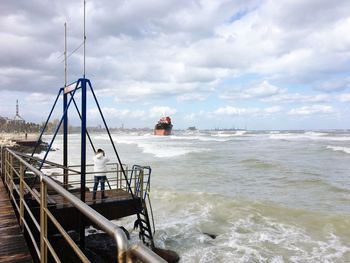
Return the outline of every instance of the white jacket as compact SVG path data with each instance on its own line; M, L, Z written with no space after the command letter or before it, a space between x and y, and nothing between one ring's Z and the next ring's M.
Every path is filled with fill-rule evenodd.
M107 171L107 164L110 160L104 156L103 157L103 153L99 153L95 155L93 159L94 161L94 172L100 172L102 173L98 173L94 175L96 176L107 176L105 175L107 174L101 172L105 172Z

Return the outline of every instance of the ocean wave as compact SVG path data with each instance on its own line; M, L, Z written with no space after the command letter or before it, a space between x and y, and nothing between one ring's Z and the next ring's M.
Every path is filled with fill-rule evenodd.
M326 134L316 133L305 133L301 134L295 133L281 133L279 134L270 134L269 137L270 139L285 140L310 140L329 141L350 141L350 136L331 136Z
M305 135L318 137L319 136L326 136L330 134L323 132L321 132L307 131L303 133L305 134Z
M262 160L254 158L248 158L250 159L245 159L241 161L240 162L245 165L249 167L261 169L268 169L279 168L279 165L275 164L276 163L269 162Z
M248 132L244 130L238 130L236 131L219 131L216 133L211 133L211 136L220 137L229 137L242 136Z
M198 193L181 193L156 191L155 200L163 200L157 208L157 232L156 242L162 247L171 246L174 250L180 252L182 262L316 262L323 262L326 257L328 262L348 262L350 249L339 234L350 227L347 217L332 215L300 209L294 209L276 205L271 203L252 202L247 200L237 199L232 200L219 195L202 192ZM209 237L203 233L210 233L217 236L215 240Z
M209 149L190 147L171 146L166 144L148 143L137 143L137 146L143 149L143 152L146 153L154 155L155 157L162 158L167 158L176 157L189 154L192 153L197 153L209 151Z
M350 154L350 148L348 147L337 146L333 146L327 145L326 148L329 149L334 150L332 151L343 152L349 154Z

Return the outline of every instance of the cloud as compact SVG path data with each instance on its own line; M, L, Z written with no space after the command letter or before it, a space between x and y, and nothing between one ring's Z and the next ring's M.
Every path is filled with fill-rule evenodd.
M131 110L124 104L124 109L112 113L124 116L143 111L148 114L149 110L139 110L146 105L162 105L165 98L173 103L180 102L189 105L194 101L207 101L202 110L209 113L209 109L218 109L222 99L233 100L245 100L252 105L259 102L317 104L347 100L343 95L328 95L323 93L338 92L349 88L350 54L350 13L350 2L346 0L322 1L294 1L226 0L208 1L200 0L186 1L138 0L122 1L101 0L87 2L87 19L86 74L104 103L109 103L107 97L112 97L118 102L138 102L139 108ZM41 101L45 94L55 94L64 83L62 56L63 48L63 22L68 22L68 54L82 43L82 1L52 0L11 1L3 0L0 5L0 91L22 92L32 100ZM82 76L83 52L80 48L68 59L68 82L74 81ZM254 111L253 106L235 109L222 107L221 111L232 114ZM259 114L268 114L267 108L258 108ZM235 83L229 89L226 83Z
M272 106L274 107L269 107L264 109L265 112L270 114L277 113L282 111L282 108L279 106Z
M278 113L282 111L282 108L279 106L274 106L266 108L245 108L230 106L224 106L226 107L221 107L217 109L213 112L213 114L218 115L226 115L230 116L239 115L260 115L273 114Z
M284 93L286 90L278 87L271 84L267 81L263 81L263 82L255 84L250 84L245 87L239 89L235 88L233 90L224 92L223 94L219 95L220 98L225 99L235 100L238 99L248 99L263 98L275 96L279 94Z
M331 97L327 94L306 95L305 95L298 93L285 93L287 94L282 94L270 97L271 98L264 98L263 101L268 102L276 102L295 103L324 103L330 101Z
M110 1L87 2L88 15L87 24L88 34L87 57L87 74L99 82L106 78L111 82L129 81L162 82L170 85L174 83L210 83L237 74L252 72L280 78L293 76L302 76L317 79L320 75L331 74L335 69L347 71L349 55L345 52L349 47L349 37L346 33L350 23L347 11L349 3L345 1L337 1L331 5L324 2L305 3L292 1L277 3L254 1L208 1L168 2L156 1L130 1L117 3ZM62 64L56 57L63 52L63 22L68 19L69 47L70 52L81 43L81 26L82 21L81 4L68 1L31 1L31 5L9 1L2 2L1 33L2 44L1 64L8 69L12 67L18 70L32 70L38 73L27 86L31 91L43 91L44 87L62 82ZM69 59L69 76L74 79L82 74L81 70L82 54L81 50ZM306 10L313 10L313 19L307 19L299 14ZM168 92L167 84L159 92ZM21 89L20 81L14 88ZM18 79L22 78L22 74L17 74Z
M306 115L323 114L327 114L335 112L335 111L332 106L328 105L313 105L309 106L305 106L298 108L291 109L288 113L288 114L293 115Z
M156 118L164 116L168 116L174 115L177 111L176 109L165 106L155 106L157 107L152 107L149 111L149 117L154 118Z
M330 81L326 81L315 86L315 89L318 90L326 92L333 92L345 90L346 88L350 87L350 78L346 78L344 79L335 79Z
M178 96L178 100L191 100L196 99L203 100L205 96L203 93L203 96L200 92L207 93L214 89L215 84L213 83L202 84L196 83L180 83L172 82L174 83L162 82L153 83L151 82L129 82L127 81L116 85L113 89L109 89L110 94L117 93L119 94L115 97L115 101L119 102L122 101L143 101L151 99L155 99L168 98L174 96Z
M341 94L337 96L337 99L341 102L350 102L350 93L343 93L345 94Z
M206 100L207 96L208 95L197 93L191 93L187 94L181 95L177 97L177 100L182 101L202 101Z
M37 103L46 104L52 105L54 102L54 98L51 94L42 93L35 92L28 95L25 99L27 102L32 104L33 105Z
M144 118L145 116L145 112L143 111L137 110L133 111L128 109L119 109L105 107L101 109L104 116L108 116L108 118L113 119L118 119L137 118ZM93 108L95 109L89 109L87 113L90 118L96 119L100 118L100 114L98 110L99 109Z

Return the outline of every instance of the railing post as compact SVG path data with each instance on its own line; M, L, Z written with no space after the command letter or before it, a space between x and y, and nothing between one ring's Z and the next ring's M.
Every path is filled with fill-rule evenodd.
M44 179L41 179L40 188L40 262L43 263L47 263L47 246L46 242L47 238L47 217L45 209L47 208L47 186L43 180Z
M5 153L5 174L4 181L6 185L8 181L8 169L9 163L8 165L9 160L9 156L8 158L9 154L7 150Z
M1 177L5 176L4 175L4 163L5 165L4 158L4 148L5 147L1 146L1 170L0 174L1 172Z
M140 170L140 178L139 183L140 181L140 187L139 185L140 189L140 197L143 202L143 185L144 181L143 183L144 179L144 170L142 170L144 169Z
M21 162L20 164L20 219L20 225L23 230L24 209L24 170L25 172L24 166Z
M116 184L117 184L116 188L119 189L119 166L117 163L117 169L116 167L117 171L116 173L117 177Z
M8 185L10 196L13 194L13 186L12 181L13 183L14 168L13 155L10 155L10 169L9 180Z

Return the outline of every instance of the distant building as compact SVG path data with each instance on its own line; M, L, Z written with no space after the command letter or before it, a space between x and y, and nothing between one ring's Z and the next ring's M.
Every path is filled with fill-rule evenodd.
M16 100L16 114L14 118L14 121L18 123L23 123L24 125L25 121L19 114L19 107L18 100Z

